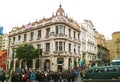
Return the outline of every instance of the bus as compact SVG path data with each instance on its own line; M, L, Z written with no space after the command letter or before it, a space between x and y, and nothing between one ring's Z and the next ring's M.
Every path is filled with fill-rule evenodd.
M86 72L83 78L83 80L86 79L120 79L120 65L115 65L111 66L95 66L91 68L91 69Z
M117 59L112 60L111 65L120 65L120 58L115 58Z

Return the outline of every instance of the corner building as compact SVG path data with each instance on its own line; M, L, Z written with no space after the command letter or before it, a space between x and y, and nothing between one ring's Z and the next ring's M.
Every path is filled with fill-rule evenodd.
M11 63L13 59L13 54L17 54L14 52L13 52L15 48L16 48L22 44L28 43L26 44L31 44L37 49L42 49L42 57L37 58L32 60L32 62L31 67L36 70L36 69L41 68L41 69L46 71L48 70L57 71L61 71L64 69L73 69L77 67L78 65L78 63L77 63L80 59L81 56L80 51L80 28L78 24L73 20L67 16L61 6L62 5L60 5L56 12L56 15L52 15L52 17L48 18L44 18L38 21L36 21L32 23L30 23L21 27L14 27L10 33L9 31L9 36L8 59L9 59L8 64L8 68L11 68ZM16 67L22 68L23 64L24 64L24 60L17 60L15 57L14 60L14 71Z

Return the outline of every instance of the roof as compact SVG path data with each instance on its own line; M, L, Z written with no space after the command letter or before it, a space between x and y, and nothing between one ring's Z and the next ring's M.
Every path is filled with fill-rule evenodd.
M91 20L84 20L84 22L89 23L93 28L94 26Z
M64 16L64 11L61 5L60 5L57 11L56 10L56 15L59 16Z

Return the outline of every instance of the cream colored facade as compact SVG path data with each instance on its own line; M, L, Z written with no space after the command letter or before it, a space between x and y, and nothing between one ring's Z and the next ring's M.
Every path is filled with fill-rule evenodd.
M7 50L8 46L8 34L2 34L1 36L0 34L1 40L1 48L0 46L1 50Z
M94 27L91 21L89 20L84 20L84 22L80 24L81 28L81 52L82 56L81 56L83 60L84 62L85 60L85 64L88 66L92 66L92 64L95 64L94 60L95 62L98 57L97 56L97 39L94 33L94 28L92 27Z
M35 48L42 49L43 51L42 57L34 59L32 63L32 68L35 69L40 68L44 70L60 71L64 69L72 69L77 67L78 65L78 63L77 63L80 59L81 58L80 49L80 26L73 20L67 16L65 16L65 13L61 6L60 4L60 6L56 12L56 14L49 18L44 18L38 21L33 22L21 27L14 27L10 33L9 31L9 40L8 55L8 68L10 68L12 59L13 50L12 49L16 48L22 44L28 43L26 44L32 44ZM21 59L19 62L19 68L22 68L23 61ZM15 57L14 62L15 62L14 66L14 70L16 67L17 60ZM39 62L39 67L36 68L36 64L38 60Z
M111 62L113 59L120 58L120 31L116 31L118 32L113 32L112 35L112 39L110 45L110 58Z

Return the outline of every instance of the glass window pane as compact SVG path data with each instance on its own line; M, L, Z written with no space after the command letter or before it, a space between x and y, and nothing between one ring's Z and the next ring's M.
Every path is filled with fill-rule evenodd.
M42 37L41 36L41 30L39 30L38 33L38 38Z
M59 51L62 51L62 42L59 42Z
M50 43L46 43L46 52L49 52L50 50Z
M55 45L56 49L55 47L56 51L58 51L58 42L56 42Z

